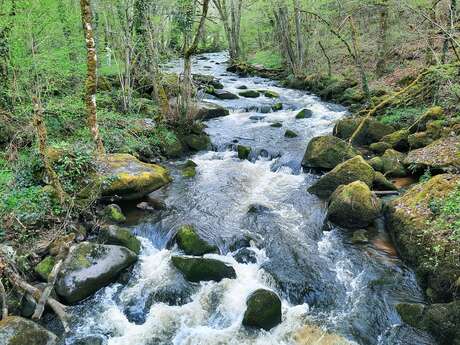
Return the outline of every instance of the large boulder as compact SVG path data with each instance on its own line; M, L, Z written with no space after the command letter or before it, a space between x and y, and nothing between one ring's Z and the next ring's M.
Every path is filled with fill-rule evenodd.
M371 166L360 156L357 156L345 162L340 164L331 171L324 175L314 184L308 189L309 192L323 198L327 198L335 191L338 186L356 181L361 181L370 187L371 187L374 180L375 172Z
M229 110L221 106L208 102L201 102L199 105L199 109L196 118L202 120L207 120L219 117L223 117L228 115L230 114Z
M58 337L38 324L25 318L14 316L10 316L5 319L0 321L0 345L26 345L28 344L32 345L55 345L58 341Z
M246 302L247 305L242 324L249 327L261 328L267 331L281 323L282 319L281 301L277 294L271 291L263 289L258 289L249 296Z
M373 187L374 190L387 191L395 191L399 189L390 181L380 172L376 170L374 178Z
M148 164L140 161L133 156L128 154L107 154L104 159L98 162L99 167L98 171L98 175L100 182L103 196L118 196L125 199L136 199L144 196L153 191L162 187L171 181L168 170L161 166L154 164Z
M176 241L180 249L184 251L184 253L188 255L199 256L209 253L218 253L218 248L204 240L199 236L193 226L189 225L182 225L176 235Z
M394 149L400 151L406 151L410 148L409 147L408 137L410 133L408 129L403 129L392 133L385 136L381 139L381 142L387 143L389 145Z
M403 303L397 305L397 310L403 321L411 326L433 334L437 339L441 345L460 345L460 300L449 303L444 303L428 305Z
M236 272L232 266L219 260L207 258L188 256L172 256L172 263L178 270L182 272L186 279L192 282L209 281L216 281L218 282L225 278L233 279L236 278Z
M185 135L184 140L187 145L191 150L198 151L205 150L210 146L211 142L209 138L206 134L190 134L186 136Z
M382 164L382 171L386 176L395 177L403 177L407 175L407 172L403 163L406 157L406 155L402 153L392 149L388 149L381 158Z
M460 175L445 174L434 177L427 181L414 185L403 195L392 200L386 208L386 225L394 240L403 259L416 268L417 275L422 285L427 288L427 293L434 302L443 302L451 300L458 291L460 272L460 264L458 258L458 253L454 248L458 248L458 240L456 241L452 230L446 222L452 222L456 219L448 220L439 211L438 205L455 191L460 183Z
M86 298L98 290L114 281L122 271L132 265L137 259L137 255L133 252L125 247L114 245L103 245L86 242L82 242L72 248L64 262L56 283L56 292L66 303L73 304Z
M394 132L396 130L393 127L382 123L374 119L370 118L371 119L365 119L362 127L359 132L354 139L353 143L359 145L368 145L372 143L380 141L383 137ZM334 127L333 134L339 138L346 140L350 139L353 134L363 120L363 118L346 118L338 121Z
M351 147L348 143L341 139L330 135L325 136L321 136L313 138L308 145L301 165L306 168L317 168L331 170L339 164L358 155L357 151Z
M460 170L460 136L448 136L448 137L440 139L425 147L416 150L410 151L404 161L404 164L423 170L428 168L435 171L456 172Z
M382 207L381 201L376 196L370 189L368 185L361 181L356 181L346 185L342 185L338 187L331 197L327 213L328 220L342 227L352 229L358 229L369 226L380 215Z

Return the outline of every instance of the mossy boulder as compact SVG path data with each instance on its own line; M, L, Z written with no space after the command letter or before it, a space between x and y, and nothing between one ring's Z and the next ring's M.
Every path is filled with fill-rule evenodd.
M165 141L162 145L162 150L166 157L171 158L177 158L181 156L184 152L184 147L180 140L175 137Z
M285 132L284 136L287 138L293 138L298 137L298 134L291 130L287 129Z
M376 120L371 118L372 119L365 119L362 127L359 132L354 139L353 144L362 145L368 145L380 141L384 137L394 132L396 130L393 127L382 123ZM363 120L363 118L346 118L338 121L335 125L333 132L334 136L346 140L350 139L353 134Z
M67 304L74 304L88 297L98 290L114 281L122 271L132 265L137 259L137 255L133 252L125 247L114 245L105 245L83 242L71 248L71 249L64 262L56 283L56 292Z
M232 266L219 260L207 258L188 256L172 256L172 263L184 276L188 280L192 282L209 281L216 281L218 282L226 278L232 279L236 278L236 272Z
M433 334L441 345L460 345L460 300L449 303L444 303L428 305L403 303L397 305L396 308L401 317L404 322L411 326Z
M451 238L451 234L446 226L437 226L438 215L435 205L439 201L444 199L454 191L460 183L460 175L442 174L434 177L427 181L412 186L406 193L390 202L386 208L386 225L394 240L403 259L415 268L420 282L424 288L430 288L430 297L433 301L438 302L450 301L458 291L457 282L460 276L460 264L458 260L457 242Z
M334 136L329 135L325 136L314 137L309 143L302 161L302 166L306 168L318 168L327 170L332 169L341 163L358 155L358 152L346 142L343 140Z
M52 256L47 256L38 264L37 265L34 270L37 275L44 281L48 281L48 277L52 270L56 262L55 258Z
M367 186L371 187L374 180L375 172L371 166L360 156L357 156L343 163L340 164L331 171L324 175L308 189L309 192L323 198L327 198L341 185L345 185L357 181L363 181Z
M141 243L139 239L135 236L132 233L129 229L120 227L115 225L111 225L101 229L101 240L106 244L117 245L125 247L129 249L136 254L139 254L141 247Z
M111 204L106 206L104 210L104 214L107 219L108 220L112 222L118 223L122 223L126 221L126 218L122 211L120 206L116 204Z
M298 119L302 119L311 118L313 116L313 112L309 109L302 109L301 111L296 114L295 118Z
M239 92L239 96L241 96L247 98L257 98L261 95L260 94L258 91L252 90L245 90L247 91L243 91Z
M223 89L224 87L222 83L217 79L211 75L195 74L193 74L192 77L195 83L201 88L205 88L209 86L213 87L215 89Z
M387 191L396 191L397 187L390 181L380 172L376 170L373 183L373 188L374 190Z
M408 142L411 149L416 149L421 148L427 146L433 142L434 140L429 133L425 132L417 132L408 136Z
M375 142L377 143L373 143L369 146L370 150L378 154L382 154L388 149L392 148L393 147L389 144L385 142Z
M346 185L342 185L338 187L331 197L328 208L327 215L327 219L333 223L342 227L350 229L357 229L369 226L380 215L382 208L381 202L371 190L367 184L361 181L356 181Z
M381 141L386 143L392 147L393 149L404 152L405 151L409 150L409 146L408 137L410 133L408 129L402 129L387 135L381 138Z
M374 170L379 172L383 172L383 161L381 157L374 157L368 161L369 165L371 165Z
M277 92L269 90L263 90L262 92L265 97L270 98L279 98L280 96Z
M191 160L189 160L181 167L182 171L182 176L186 178L191 178L196 176L196 170L197 164Z
M279 111L283 109L283 104L280 102L276 103L272 106L272 109L274 112Z
M407 171L403 163L406 157L406 155L402 153L392 149L388 149L381 158L383 165L383 172L385 176L396 177L402 177L407 176Z
M427 146L416 150L410 151L404 161L403 163L416 169L425 170L428 168L435 171L456 172L460 170L460 136L449 136L438 140Z
M0 344L5 345L56 345L59 341L57 336L38 324L30 320L16 316L10 316L5 319L0 321Z
M210 146L211 142L209 137L205 134L189 134L184 137L184 141L191 150L196 151L206 150Z
M196 118L202 120L207 120L215 118L220 117L228 116L230 114L229 110L221 106L208 102L201 102L199 105L198 114L197 112Z
M218 253L218 248L204 240L199 236L193 226L189 225L182 225L176 235L176 241L179 247L184 253L188 255L199 256L209 253Z
M418 120L409 128L409 132L412 133L424 131L427 129L427 125L431 122L433 121L442 120L444 117L444 110L440 107L438 105L427 110L425 114L421 115L423 116Z
M238 158L243 160L248 159L251 152L251 148L247 146L242 145L238 145L237 148Z
M171 179L169 175L168 170L161 166L154 164L143 163L130 154L107 154L104 159L99 161L98 177L100 182L103 196L118 196L125 199L136 199L146 195L151 192L164 186L170 183Z
M281 323L282 319L281 301L277 294L272 291L262 289L258 289L249 296L246 302L247 307L242 322L244 326L258 328L266 330L269 330Z

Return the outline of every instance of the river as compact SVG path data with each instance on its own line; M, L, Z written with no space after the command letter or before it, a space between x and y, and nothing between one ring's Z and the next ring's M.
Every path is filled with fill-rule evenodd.
M130 226L144 244L139 260L130 276L99 291L95 296L72 308L73 333L65 341L70 345L75 339L91 335L100 337L106 345L212 345L223 344L246 345L296 344L295 334L306 325L314 325L347 338L351 344L408 345L436 344L431 337L402 324L394 306L399 302L423 302L423 294L416 281L414 273L398 259L381 223L369 232L370 241L366 244L352 244L351 234L339 229L323 227L326 204L306 191L319 175L303 172L300 164L308 142L312 137L330 133L335 120L347 115L347 108L327 103L306 92L282 88L274 81L257 77L242 78L226 71L227 56L221 52L197 57L193 67L194 73L209 74L220 79L226 90L237 94L241 85L254 90L271 90L280 94L280 99L261 97L253 99L218 100L211 96L201 95L208 101L224 106L231 111L231 115L207 121L207 130L213 144L213 150L198 153L191 158L198 164L196 177L191 179L182 178L179 167L182 161L168 163L175 182L157 194L166 202L167 209L153 214L131 214L135 219ZM237 279L225 279L220 282L188 283L171 264L171 256L179 251L169 243L181 224L193 224L202 236L219 246L222 255L208 255L232 264L237 274ZM269 332L248 330L241 326L247 296L256 289L262 287L276 291L282 298L283 322ZM248 243L257 262L245 264L237 263L232 255L239 245ZM251 160L238 160L235 148L236 142L252 147ZM295 114L304 108L312 110L313 117L296 121ZM264 113L275 102L283 102L283 111ZM299 135L295 138L284 138L285 129L291 129ZM166 68L171 71L179 71L180 63L176 62ZM273 122L282 122L283 128L270 127Z

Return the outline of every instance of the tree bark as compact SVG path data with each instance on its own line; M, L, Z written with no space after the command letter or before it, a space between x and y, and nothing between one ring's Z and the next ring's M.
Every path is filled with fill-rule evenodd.
M383 76L386 72L387 67L388 41L389 19L389 7L388 0L383 0L379 5L379 18L380 16L379 25L378 50L378 60L376 66L376 73L378 77Z
M230 59L232 61L237 61L240 57L241 53L240 42L241 15L243 0L212 0L214 5L218 12L222 22L226 36L228 44Z
M352 17L350 15L349 19L352 41L354 52L355 60L360 76L362 85L362 89L365 95L368 102L371 100L369 87L368 80L363 61L361 56L359 42L358 38L358 34Z
M96 151L99 156L105 155L105 151L102 140L100 136L97 118L96 94L97 90L97 57L92 26L92 15L91 11L90 0L80 0L81 13L82 17L82 21L85 37L87 53L87 74L85 87L86 91L85 98L88 124L94 141L96 146Z

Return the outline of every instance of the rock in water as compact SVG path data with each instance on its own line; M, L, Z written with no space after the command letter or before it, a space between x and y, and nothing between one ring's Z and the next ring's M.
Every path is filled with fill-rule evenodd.
M334 136L329 135L327 136L321 136L313 138L308 145L301 165L306 168L317 168L331 170L339 164L358 155L358 152L344 141Z
M204 240L199 237L194 228L190 225L182 225L176 235L176 240L179 247L185 254L189 255L200 256L209 253L217 253L219 249L215 246L210 244Z
M178 270L182 272L186 279L192 282L209 281L216 281L218 282L225 278L236 279L236 273L232 266L218 260L214 259L189 256L172 256L172 263Z
M314 184L308 189L309 192L323 198L327 198L335 191L337 187L343 184L348 184L355 181L361 181L370 187L371 187L374 180L375 172L371 166L360 156L357 156L345 162L340 164L331 171L324 175Z
M239 91L239 95L246 98L258 98L260 95L260 93L254 90L249 90L240 92Z
M287 138L294 138L298 136L298 134L291 130L287 129L284 136Z
M105 159L99 162L98 176L101 182L102 196L118 196L127 199L136 199L146 195L151 192L169 183L171 179L168 172L165 168L155 164L149 164L141 162L133 156L128 154L107 154Z
M103 245L83 242L73 247L65 260L56 283L56 292L66 303L73 304L84 299L103 287L114 281L122 271L132 265L137 259L136 254L125 247L113 245Z
M416 304L402 303L397 305L396 308L403 321L411 326L428 332L434 335L441 344L460 345L460 300L449 303L445 303L433 304L428 306L421 304Z
M313 116L313 112L311 110L307 109L303 109L294 117L297 119L302 119L311 118Z
M111 225L106 228L101 229L101 235L102 239L106 244L119 245L125 247L129 249L134 253L139 254L141 246L141 243L137 237L133 235L131 231L127 228L123 228L113 225Z
M251 152L251 148L243 145L239 145L237 146L238 158L242 160L248 159Z
M269 90L261 90L262 94L263 93L265 97L270 98L279 98L280 96L277 92Z
M53 345L57 344L58 340L57 336L47 330L41 326L34 322L24 318L15 316L10 316L5 319L0 321L0 345Z
M356 181L346 185L342 185L338 187L331 197L327 213L327 218L335 224L345 228L353 229L357 229L369 226L380 214L382 209L382 205L380 201L364 182Z
M227 116L230 114L229 110L225 108L215 104L208 102L201 102L199 105L199 109L197 114L196 117L197 119L206 120L212 119L214 118Z
M185 135L184 140L185 142L190 149L196 151L206 150L209 146L211 142L209 138L206 134L196 135L198 134L190 134L186 136Z
M211 94L218 98L224 100L232 100L240 98L236 95L228 91L222 90L216 90Z
M117 223L122 223L126 221L126 218L123 213L119 205L115 204L111 204L107 206L106 206L104 210L104 213L108 220Z
M250 327L254 327L263 329L267 331L281 323L282 315L280 299L277 294L271 291L263 289L258 289L249 296L246 303L247 305L243 320L243 325Z

